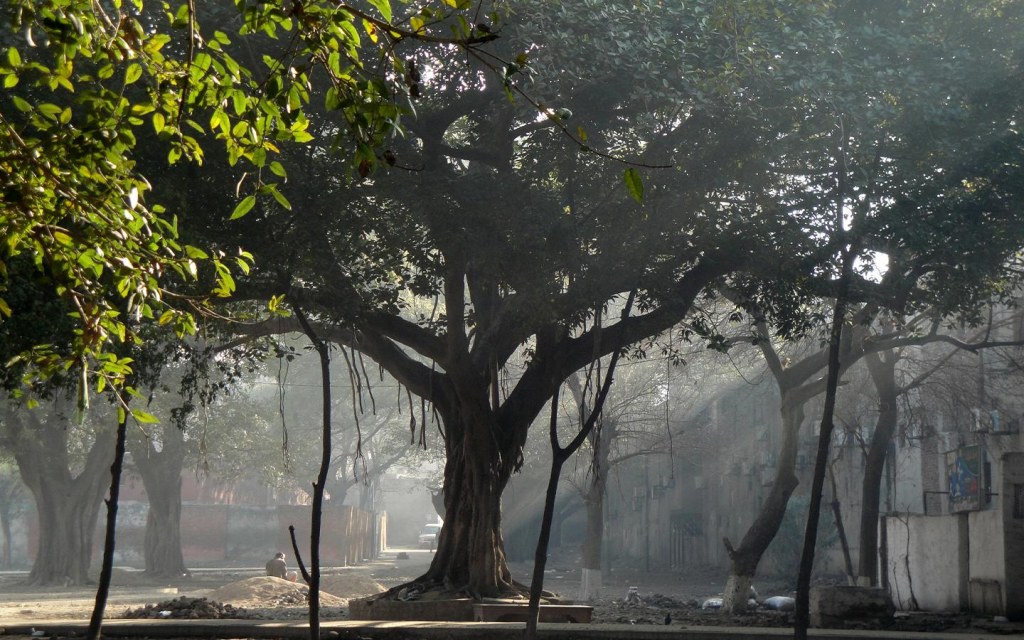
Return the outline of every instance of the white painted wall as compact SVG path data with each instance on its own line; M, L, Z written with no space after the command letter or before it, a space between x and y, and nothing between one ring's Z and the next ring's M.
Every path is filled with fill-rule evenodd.
M960 569L958 545L960 536L958 518L954 516L938 516L908 515L888 516L888 572L892 598L897 608L903 610L913 609L913 600L919 609L935 611L958 611L961 603L960 583Z
M1003 515L1001 511L993 510L970 512L969 519L970 579L993 580L1000 582L1005 581L1005 559L1003 529Z
M895 457L895 477L892 509L902 513L923 513L923 503L922 460L920 444L916 441L910 446L897 448Z

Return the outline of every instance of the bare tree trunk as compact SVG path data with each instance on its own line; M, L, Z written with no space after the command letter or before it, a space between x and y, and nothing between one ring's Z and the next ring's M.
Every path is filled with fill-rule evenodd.
M738 548L733 548L729 540L724 540L730 559L730 574L724 591L723 608L732 613L741 613L747 610L750 586L761 558L776 535L784 517L790 497L798 484L795 472L800 427L804 417L802 402L790 402L788 393L782 392L782 443L772 487L757 517L745 534Z
M835 460L830 460L827 470L829 482L831 486L832 499L830 505L832 511L834 523L836 527L843 556L844 562L844 568L847 579L847 583L851 585L855 584L855 577L849 543L846 532L841 509L841 503L839 499L839 493L834 467L835 463L838 462L838 458Z
M186 452L183 433L176 426L169 424L158 428L162 429L161 446L158 452L150 439L133 439L130 445L135 465L142 479L149 502L144 543L145 573L160 577L177 577L188 573L181 547L181 476Z
M582 553L581 600L589 601L600 597L602 588L602 552L604 544L604 498L607 481L607 474L599 471L585 497L586 517L586 534L583 544Z
M107 601L112 574L113 560L115 549L116 527L120 485L125 454L126 428L129 413L126 406L119 411L114 461L111 463L109 497L106 502L107 514L102 564L94 606L87 631L87 640L99 640L101 633L103 616Z
M511 475L513 463L491 464L493 460L511 461L517 453L511 442L502 443L490 436L501 429L496 425L491 429L481 429L480 425L493 424L493 416L487 408L485 395L480 405L464 407L462 415L479 422L470 428L461 417L451 416L445 420L449 443L444 478L445 483L444 504L445 521L437 541L437 548L429 570L416 581L431 586L461 591L475 598L494 597L522 593L521 587L515 584L508 569L501 532L501 495Z
M881 487L888 447L896 429L898 417L897 397L898 393L895 380L895 356L890 350L885 358L880 354L868 354L867 365L879 398L879 413L866 456L863 481L860 532L860 552L858 566L858 576L867 579L872 586L878 586L878 526L881 494Z
M319 607L320 603L320 548L323 502L329 469L331 464L332 442L330 370L330 359L328 344L317 336L309 324L304 313L297 305L292 305L307 335L317 351L321 365L322 399L322 458L317 478L313 485L313 498L311 515L310 563L309 594L309 636L311 640L320 640L320 631Z
M604 511L608 479L611 467L610 452L612 443L618 431L615 419L607 419L600 429L593 432L590 439L593 450L593 461L591 466L592 480L583 500L587 511L587 523L586 536L583 543L581 586L580 599L585 600L592 600L600 597L603 586L603 560L605 524Z
M550 430L554 449L546 492L540 532L536 549L530 590L529 609L530 613L527 618L526 631L524 636L526 640L536 640L540 601L543 589L543 579L546 563L558 486L562 467L571 453L567 454L557 445L557 416L558 394L556 393L552 399Z
M770 333L766 325L758 324L759 344L780 391L780 409L782 425L782 439L775 477L771 490L754 522L745 534L738 548L733 549L729 541L724 540L731 560L730 577L725 588L724 607L732 613L739 613L746 610L750 582L764 553L776 535L784 517L788 501L798 484L795 469L799 440L799 431L804 418L803 405L826 389L823 381L813 379L828 362L828 350L820 351L786 367L771 345ZM868 334L864 325L871 316L871 309L861 308L857 322L850 330L843 332L839 346L843 358L840 367L840 373L863 354L862 340Z
M179 474L166 485L152 492L147 488L150 503L147 518L144 545L145 572L149 575L163 577L179 577L189 573L182 554L181 531L181 479Z
M6 420L13 452L23 481L35 499L39 530L39 547L29 578L30 583L38 585L84 585L88 583L93 540L100 505L108 488L108 472L114 452L115 431L109 428L98 430L81 471L77 476L72 476L68 446L68 422L56 410L41 419L38 409L33 412L9 414ZM25 420L31 420L34 424L26 425Z
M525 640L535 640L537 636L537 627L539 620L539 604L543 588L543 577L546 566L548 546L558 484L563 465L582 445L590 436L599 418L612 383L620 352L616 350L611 357L606 378L600 383L600 390L594 401L594 406L580 426L580 430L568 445L561 447L559 443L557 424L557 418L559 394L557 388L551 399L551 417L549 427L549 438L552 449L552 461L540 534L537 546L530 591L529 608L525 636ZM635 292L628 299L622 314L624 319L631 310Z
M831 439L834 428L834 416L839 378L842 373L840 358L842 347L843 328L846 320L847 300L853 269L853 263L857 252L854 247L846 247L842 252L842 269L839 282L839 289L836 297L829 340L829 354L824 406L819 431L819 436L805 533L798 577L794 625L794 640L807 640L809 624L809 591L814 559L825 474L829 464Z
M11 469L10 473L5 470L0 475L0 533L3 537L3 544L0 550L0 568L9 569L12 562L12 521L20 510L16 503L22 495L22 485Z
M0 530L3 536L3 543L2 552L0 552L0 567L6 569L10 568L12 560L11 521L10 511L4 508L0 513Z

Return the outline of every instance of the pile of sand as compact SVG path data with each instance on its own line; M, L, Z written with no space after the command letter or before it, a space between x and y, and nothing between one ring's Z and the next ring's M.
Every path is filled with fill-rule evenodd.
M308 601L308 587L303 583L292 582L279 578L267 576L258 576L227 584L206 595L210 600L232 604L236 606L254 607L305 606ZM321 588L320 601L321 606L347 606L347 600L325 592Z
M347 599L358 598L377 594L386 591L385 587L371 578L363 574L350 571L331 575L322 575L320 581L320 592Z
M275 577L259 576L236 581L225 585L206 595L212 601L230 603L238 606L263 607L305 605L308 600L308 586L301 582L292 582ZM321 576L320 587L320 602L322 606L347 606L349 599L362 597L385 592L386 588L366 575L354 572L341 573Z

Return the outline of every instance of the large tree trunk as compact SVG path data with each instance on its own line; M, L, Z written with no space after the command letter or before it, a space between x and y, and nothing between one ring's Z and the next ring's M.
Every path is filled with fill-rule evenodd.
M179 474L165 486L148 488L149 504L144 543L145 573L157 577L179 577L188 573L183 557L181 538L181 478Z
M895 357L890 349L886 358L879 354L869 354L866 361L879 398L879 413L866 456L863 481L860 532L860 549L858 571L859 578L875 587L878 582L878 526L881 486L889 443L894 435L898 418L897 396L898 392L895 381Z
M440 587L448 591L465 593L475 598L494 597L524 593L524 588L513 581L507 564L501 532L501 496L518 461L526 430L525 424L514 429L500 427L487 405L486 392L475 402L463 402L457 415L453 411L445 417L447 459L444 474L444 503L445 519L430 568L418 581L428 587Z
M143 483L149 502L144 543L145 573L158 577L179 577L188 572L183 556L181 542L181 478L185 455L184 437L180 429L173 425L169 424L154 429L162 429L161 446L158 452L150 438L133 439L131 443L132 456Z
M94 537L100 505L108 488L110 465L114 455L115 432L112 428L98 429L78 476L72 475L68 446L70 430L68 420L55 411L43 416L43 408L32 411L9 413L6 420L10 442L22 479L35 499L39 529L38 550L28 580L34 585L83 585L88 583Z
M761 559L777 533L785 514L789 498L798 485L795 468L799 439L799 430L804 417L802 402L791 402L788 392L782 394L782 440L775 478L770 491L757 517L745 534L739 546L734 548L726 538L725 543L730 559L730 574L725 588L723 608L732 613L746 612L751 583Z

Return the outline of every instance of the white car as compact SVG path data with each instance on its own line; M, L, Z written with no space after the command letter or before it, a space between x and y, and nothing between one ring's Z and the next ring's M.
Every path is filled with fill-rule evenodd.
M418 537L418 543L420 548L428 548L432 550L436 547L437 539L442 526L441 524L432 523L426 525L422 528Z

